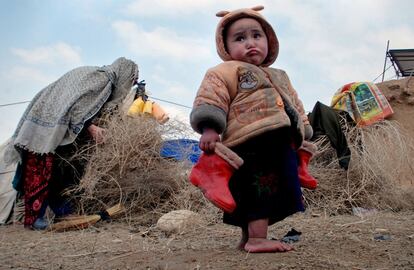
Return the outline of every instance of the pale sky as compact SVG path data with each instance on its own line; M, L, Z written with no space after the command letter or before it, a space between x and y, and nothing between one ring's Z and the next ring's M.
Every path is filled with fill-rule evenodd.
M390 40L390 49L403 49L414 48L414 4L409 0L361 0L357 1L343 0L328 1L316 0L263 0L259 1L237 0L126 0L119 1L99 0L21 0L11 1L1 0L0 19L0 105L29 100L43 88L71 69L80 66L99 66L111 64L116 58L123 56L136 62L140 70L140 80L145 80L151 96L191 107L194 96L207 69L221 62L216 52L214 34L219 19L214 15L219 11L259 5L266 6L262 13L274 27L280 43L279 57L272 67L283 69L287 72L307 111L311 111L317 100L329 105L334 92L344 84L355 81L372 81L382 73L387 41ZM27 104L0 107L0 144L11 136ZM188 121L189 109L166 103L158 102L170 115ZM385 74L385 79L395 79L395 72L391 67Z

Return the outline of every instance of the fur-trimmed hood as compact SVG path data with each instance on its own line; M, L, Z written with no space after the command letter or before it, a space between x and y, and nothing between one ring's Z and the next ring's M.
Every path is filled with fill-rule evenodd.
M279 43L275 32L271 25L265 19L258 11L265 9L263 6L255 6L257 7L239 9L232 11L220 11L215 15L222 18L218 24L216 31L216 45L218 54L222 60L226 61L233 60L227 51L225 47L225 40L223 36L223 32L230 24L239 19L244 18L252 18L258 21L261 25L266 34L268 41L268 47L269 51L267 57L261 65L263 67L267 67L274 63L278 55L279 49Z

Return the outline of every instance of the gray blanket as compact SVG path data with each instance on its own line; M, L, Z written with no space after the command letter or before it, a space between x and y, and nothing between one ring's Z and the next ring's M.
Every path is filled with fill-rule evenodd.
M110 65L101 67L84 66L74 69L66 73L56 81L47 86L36 95L28 106L22 117L12 138L12 143L15 147L25 149L37 153L54 153L55 149L60 145L66 145L72 143L84 127L85 122L92 118L101 110L110 110L121 103L128 93L132 85L134 80L138 79L138 67L133 61L123 58L119 58Z

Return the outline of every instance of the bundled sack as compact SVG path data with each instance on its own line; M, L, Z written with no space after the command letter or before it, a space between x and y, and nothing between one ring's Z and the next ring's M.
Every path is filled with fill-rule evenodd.
M367 126L377 121L382 120L390 116L394 113L387 99L375 84L367 82L353 82L345 85L336 91L331 103L331 107L340 110L347 111L352 118L357 124L359 126Z

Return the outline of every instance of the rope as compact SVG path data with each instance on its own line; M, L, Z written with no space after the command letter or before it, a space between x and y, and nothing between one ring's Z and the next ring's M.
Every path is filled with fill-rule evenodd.
M0 104L0 107L3 107L15 105L27 103L31 102L29 101L20 101L22 102L17 102L4 104Z
M178 103L162 99L151 96L150 96L152 99L160 101L174 105L182 107L189 109L192 109L192 107ZM0 104L0 107L12 106L15 105L29 103L30 101L30 100L28 101L14 102L12 103Z
M388 69L392 67L392 65L390 65L387 69L383 70L385 71L383 72L375 78L372 82L374 82L385 73Z

